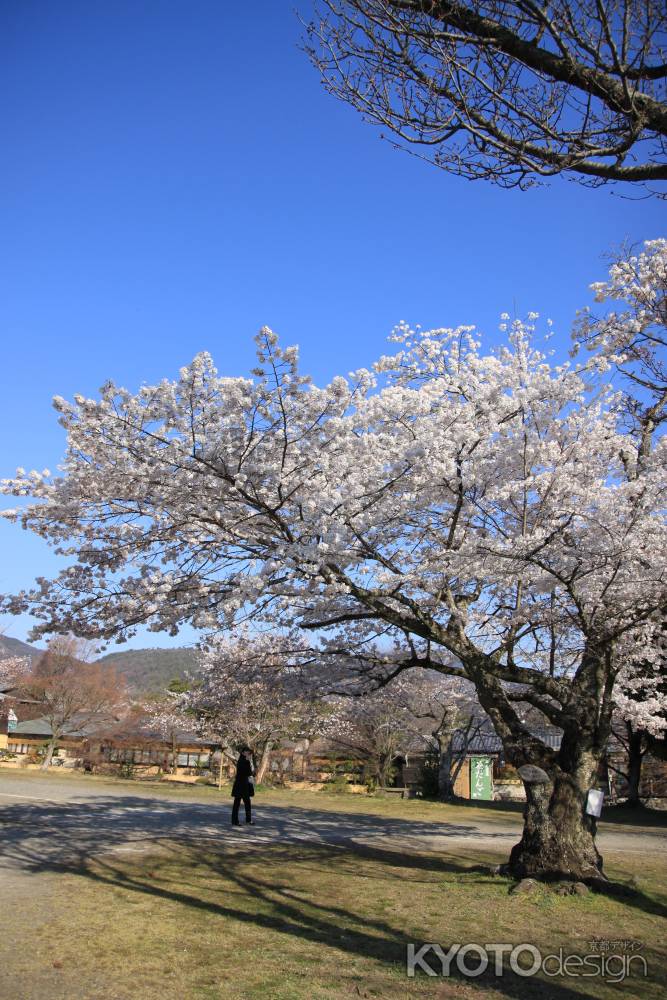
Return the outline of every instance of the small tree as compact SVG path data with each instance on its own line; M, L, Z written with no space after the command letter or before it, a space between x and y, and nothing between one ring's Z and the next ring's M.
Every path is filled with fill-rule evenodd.
M523 186L561 172L595 186L615 181L644 182L666 180L667 109L664 84L667 79L666 15L664 4L650 0L562 0L540 3L505 0L323 0L315 5L318 17L308 25L307 49L329 92L355 107L364 118L386 129L393 144L407 147L449 172L472 179L486 178L504 187Z
M42 714L51 728L51 735L47 743L42 769L48 769L58 743L73 729L82 730L93 722L102 724L113 718L122 708L125 703L125 688L113 669L98 663L87 663L74 657L70 651L78 648L73 642L68 645L53 642L28 673L21 678L18 688L20 694L39 703ZM66 647L70 652L62 652Z
M289 644L279 636L240 633L212 641L202 657L202 665L195 684L179 698L180 709L196 719L201 731L220 741L222 752L235 760L239 746L247 745L252 748L257 760L256 780L261 783L266 773L270 752L281 739L310 735L318 720L321 710L317 702L304 699L299 684L299 673L290 666Z
M429 788L432 784L442 798L452 798L454 783L465 758L470 741L485 726L490 726L490 721L475 698L474 687L462 677L443 676L432 670L409 670L388 683L387 672L392 666L391 654L369 647L355 657L348 656L335 663L320 664L320 676L311 668L305 681L320 688L334 677L338 677L337 690L346 689L343 696L328 700L333 712L325 722L323 732L341 747L351 751L359 758L366 761L366 770L377 784L384 785L391 776L392 761L410 750L425 755Z
M176 685L177 690L171 690L173 681L166 696L151 700L142 706L149 724L157 729L161 736L170 746L170 758L172 775L176 773L177 765L177 749L179 733L185 729L196 725L196 719L193 711L188 708L187 701L184 697L189 689L188 685L179 679Z
M462 678L415 675L407 691L407 706L422 735L427 728L428 734L423 737L427 743L427 747L438 764L437 788L439 797L443 799L454 798L454 786L473 740L484 727L490 726L490 721L481 708L475 696L473 686Z
M401 677L373 692L360 696L335 699L331 704L332 711L324 723L322 733L337 746L351 753L362 763L369 785L383 788L388 786L394 778L396 758L410 747L419 731L417 721L410 709L410 697L417 695L409 681ZM420 736L421 749L426 750L428 745L427 740Z

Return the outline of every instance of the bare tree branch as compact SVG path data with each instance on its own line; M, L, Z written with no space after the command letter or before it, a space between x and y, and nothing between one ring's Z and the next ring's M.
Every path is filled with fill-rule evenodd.
M658 182L667 180L667 11L652 0L560 0L553 2L490 0L318 0L316 19L307 25L306 52L320 72L327 90L356 108L365 119L389 130L391 141L402 148L422 148L418 154L443 169L471 179L485 178L505 187L527 187L541 178L565 172L592 186L613 182Z

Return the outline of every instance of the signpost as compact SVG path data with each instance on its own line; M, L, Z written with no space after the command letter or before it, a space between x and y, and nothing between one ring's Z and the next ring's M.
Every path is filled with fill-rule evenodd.
M492 762L490 757L486 756L475 756L470 758L470 798L480 800L492 800L493 795L492 790Z

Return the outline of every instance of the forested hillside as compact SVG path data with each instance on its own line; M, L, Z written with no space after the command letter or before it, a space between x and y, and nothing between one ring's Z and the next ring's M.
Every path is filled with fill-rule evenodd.
M198 664L198 652L192 648L184 647L172 649L151 648L110 653L100 658L100 662L113 665L119 673L125 675L130 690L135 694L155 694L162 693L173 679L183 679L186 673L196 671Z
M108 663L114 666L117 671L126 677L128 686L133 694L161 694L173 679L183 679L186 673L196 671L198 664L198 652L192 648L184 647L171 649L151 648L110 653L99 658L100 662ZM0 636L0 660L12 657L26 657L37 658L43 651L20 640L5 636Z

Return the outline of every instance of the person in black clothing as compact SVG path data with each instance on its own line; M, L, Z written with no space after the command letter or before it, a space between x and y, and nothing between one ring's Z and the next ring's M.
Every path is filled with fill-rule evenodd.
M236 774L231 793L234 799L231 819L232 825L239 825L239 810L241 799L244 803L246 824L253 824L251 816L251 799L254 794L254 773L252 765L252 753L249 747L242 747L238 761Z

